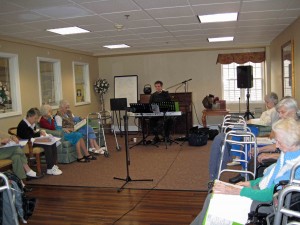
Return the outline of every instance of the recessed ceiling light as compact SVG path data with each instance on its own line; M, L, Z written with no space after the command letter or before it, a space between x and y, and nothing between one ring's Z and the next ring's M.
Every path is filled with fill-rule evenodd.
M74 27L57 28L55 29L47 29L47 31L63 35L75 34L82 33L89 33L90 31L74 26Z
M125 44L117 44L115 45L107 45L103 46L103 47L111 49L126 48L127 48L131 47Z
M238 13L236 12L234 13L224 13L220 14L202 15L198 15L199 21L202 23L222 22L235 21L237 21Z
M234 37L219 37L217 38L208 38L208 41L211 42L220 42L233 41Z

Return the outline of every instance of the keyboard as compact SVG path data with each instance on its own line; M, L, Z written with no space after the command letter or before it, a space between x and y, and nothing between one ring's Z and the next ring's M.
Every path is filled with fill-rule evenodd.
M182 114L182 112L181 111L177 111L175 112L170 112L162 113L164 112L156 113L133 113L130 115L128 116L137 117L161 117L165 116L169 117L174 116L181 116Z

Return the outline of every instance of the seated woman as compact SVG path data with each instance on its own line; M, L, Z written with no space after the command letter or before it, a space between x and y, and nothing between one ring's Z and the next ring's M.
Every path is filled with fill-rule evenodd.
M277 162L266 169L263 177L251 181L241 182L237 184L240 188L238 187L226 185L226 183L216 182L213 188L213 193L218 194L226 194L243 196L253 200L250 211L255 210L257 205L264 202L268 202L272 201L274 186L282 180L287 180L290 178L291 170L294 164L300 160L300 122L292 118L280 120L273 125L272 128L275 135L276 145L281 150L281 154ZM208 208L211 197L211 193L207 197L201 212L191 224L193 225L198 224L202 224ZM273 212L273 206L269 207L264 207L259 211L269 213ZM295 174L295 179L300 179L300 168L298 168Z
M64 119L60 118L62 117L56 116L57 120L56 119L54 120L52 116L52 107L49 105L42 105L41 108L41 113L40 126L43 128L51 130L63 130L64 134L64 138L71 143L71 144L76 146L77 154L77 161L80 162L88 162L91 160L96 160L95 156L90 155L86 148L85 143L82 137L82 136L83 135L78 132L74 132L74 128L62 127L62 124L60 124L60 121ZM83 157L82 152L83 150L84 155Z
M70 103L65 100L61 100L59 104L59 110L57 111L57 115L62 118L63 118L63 123L67 122L69 124L66 126L73 128L75 123L81 121L81 118L79 117L74 116L70 110ZM104 149L99 147L96 140L96 136L92 127L90 126L85 125L78 130L78 132L82 134L82 136L86 136L88 132L88 137L90 144L91 148L89 148L89 151L98 154L104 154L105 152L105 150ZM57 120L59 119L54 118ZM60 120L59 123L61 123Z
M17 136L23 139L29 139L46 135L45 131L40 131L36 130L36 126L35 124L39 121L40 117L40 111L36 108L32 108L27 111L26 118L25 118L18 124L17 131ZM47 174L52 175L61 175L62 171L58 168L57 163L57 150L56 143L55 143L51 145L47 145L37 144L33 143L33 147L40 147L44 149L47 167Z
M278 102L278 97L276 93L272 92L271 93L266 95L264 99L267 110L262 113L259 119L251 119L247 121L248 126L250 129L252 133L256 133L258 128L256 128L257 125L264 126L272 126L272 124L279 120L279 115L277 111L276 110L276 106ZM239 155L241 154L233 151L233 156L237 157L231 162L226 165L229 166L239 165L241 163L240 162L236 160L242 158L240 159L244 160L243 155ZM239 150L239 146L232 145L232 149L234 149ZM244 167L244 165L242 162L242 166Z
M210 176L210 180L213 180L217 178L218 174L219 167L220 161L220 146L222 146L225 136L226 135L221 133L214 140L210 150L210 162L209 166ZM294 98L288 97L290 98L285 98L280 101L276 106L275 108L278 114L280 119L289 118L291 118L298 119L298 118L297 114L299 110L298 107L297 102ZM258 152L260 153L264 152L275 151L276 149L275 145L267 147L267 146L259 148L258 147ZM220 169L224 169L226 166L226 162L228 161L230 152L230 147L228 144L226 147L225 156L228 156L223 161L222 168ZM243 180L245 178L240 174L237 175L237 176L230 179L231 184L232 183L236 183ZM263 157L271 157L271 153L269 156L259 156L258 159L259 160L263 159ZM272 156L276 157L276 154ZM272 132L271 135L273 135Z
M27 159L23 150L18 146L10 146L8 147L2 147L0 151L0 159L8 159L12 160L12 168L15 175L21 180L26 179L24 178L31 179L37 179L43 177L43 175L42 174L38 174L30 168L28 164L27 163ZM5 145L10 142L12 141L18 144L19 140L16 136L9 136L3 132L0 132L0 143L1 145ZM24 185L25 190L29 190L25 185L22 180L23 187Z

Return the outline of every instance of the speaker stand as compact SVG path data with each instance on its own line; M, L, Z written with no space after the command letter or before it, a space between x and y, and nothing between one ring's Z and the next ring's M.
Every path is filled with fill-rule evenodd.
M245 117L248 121L250 116L253 118L254 118L254 115L250 112L249 107L249 101L250 95L249 88L247 88L247 96L246 94L247 100L247 104L246 102L247 106L247 109L244 115L244 119Z

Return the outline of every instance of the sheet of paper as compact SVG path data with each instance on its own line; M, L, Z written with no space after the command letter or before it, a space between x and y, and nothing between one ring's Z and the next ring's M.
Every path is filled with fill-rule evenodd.
M276 143L275 139L271 139L267 137L257 137L256 139L257 145L262 146L266 145L270 145Z
M0 145L0 148L4 148L8 147L17 146L23 147L27 144L28 140L20 140L19 143L13 142L15 141L10 141L10 142L4 145Z
M76 131L85 125L86 125L87 121L88 120L84 119L74 125L74 131Z
M248 214L250 211L252 200L248 198L237 195L214 194L213 193L207 213L206 218L205 225L230 225L234 223L242 224L246 224L248 219Z
M31 142L35 144L47 145L51 145L55 143L61 139L61 138L56 137L52 136L42 136L44 137L39 137L33 138L32 137Z

